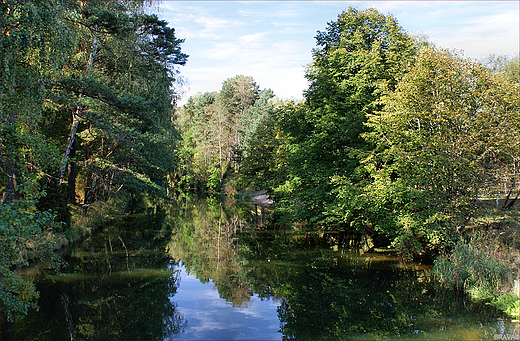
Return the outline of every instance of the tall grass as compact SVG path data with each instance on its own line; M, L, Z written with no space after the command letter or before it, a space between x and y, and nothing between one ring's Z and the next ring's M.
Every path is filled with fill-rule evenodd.
M518 250L500 241L501 232L493 231L479 231L473 233L469 238L461 239L449 255L440 256L434 262L432 273L433 277L443 286L450 289L465 290L474 300L481 300L505 312L513 318L520 318L519 308L520 300L518 290Z

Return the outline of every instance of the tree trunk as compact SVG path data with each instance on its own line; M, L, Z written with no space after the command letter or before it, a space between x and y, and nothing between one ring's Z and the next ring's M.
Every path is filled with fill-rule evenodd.
M502 209L506 209L512 207L518 198L520 194L520 187L515 197L512 201L508 202L513 190L516 186L516 177L512 176L511 181L508 193L504 202L502 206Z
M60 171L60 185L63 181L64 174L68 164L72 146L73 146L75 139L76 134L79 124L83 108L79 104L80 99L81 101L81 94L78 99L78 106L73 114L72 119L72 124L70 132L64 153L63 160L63 164ZM94 35L92 47L92 51L90 55L89 65L87 69L85 77L88 78L91 72L93 66L93 62L97 53L98 47L98 37Z
M70 133L67 142L63 158L64 159L63 164L60 170L60 185L63 181L65 171L67 167L72 147L74 143L78 126L79 126L81 108L78 106L75 112L72 117L72 124Z
M70 161L68 167L68 180L67 184L68 192L69 203L76 204L76 180L77 170L75 161ZM70 156L73 159L75 156L76 148L77 144L78 143L74 142L71 149Z
M518 199L520 195L520 191L519 189L514 199L509 202L510 203L504 202L503 209L508 209L512 207ZM509 198L509 193L508 196Z
M222 158L222 129L221 112L219 108L219 165L220 169L219 182L219 192L223 191L222 190L223 175Z

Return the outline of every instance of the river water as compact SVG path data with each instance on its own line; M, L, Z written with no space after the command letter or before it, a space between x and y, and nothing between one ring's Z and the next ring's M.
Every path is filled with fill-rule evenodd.
M26 276L34 276L40 292L39 311L31 311L27 317L17 321L7 330L3 328L2 339L37 339L56 340L79 339L108 340L242 340L400 339L447 340L513 339L518 337L518 325L494 309L482 303L473 303L462 294L444 291L436 287L429 277L429 267L419 264L402 264L387 250L367 251L367 237L341 232L320 233L296 231L265 223L268 213L261 207L218 202L214 199L182 199L174 204L150 198L134 214L120 221L110 221L93 235L66 250L64 257L67 263L60 276L30 269L26 271Z

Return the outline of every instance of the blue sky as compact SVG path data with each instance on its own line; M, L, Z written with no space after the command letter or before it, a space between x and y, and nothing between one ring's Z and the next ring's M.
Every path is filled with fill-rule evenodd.
M186 40L181 49L190 56L186 65L179 69L186 83L181 104L185 103L188 97L200 92L220 90L223 81L240 74L253 77L261 88L271 88L279 98L302 98L302 91L308 87L304 76L305 66L313 61L311 51L315 46L316 32L325 30L328 22L336 20L339 13L351 6L361 10L372 7L383 13L395 16L402 27L409 32L426 34L438 47L462 50L466 57L480 60L492 54L516 56L519 51L519 1L244 1L162 1L154 11L176 29L176 36Z

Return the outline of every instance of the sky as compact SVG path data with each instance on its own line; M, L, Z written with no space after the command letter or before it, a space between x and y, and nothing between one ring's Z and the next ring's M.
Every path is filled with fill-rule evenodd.
M491 54L517 56L519 52L519 1L162 1L154 11L176 31L176 36L186 40L181 46L183 52L189 55L186 65L178 68L184 86L176 85L182 95L179 105L184 104L189 97L201 92L219 91L224 81L237 75L252 76L261 89L271 88L277 96L283 99L301 99L308 84L304 76L306 66L312 62L312 49L316 47L315 38L317 31L325 31L327 23L337 20L338 14L352 6L360 10L375 8L383 14L392 14L403 28L411 34L423 34L439 47L462 51L465 57L482 60Z

